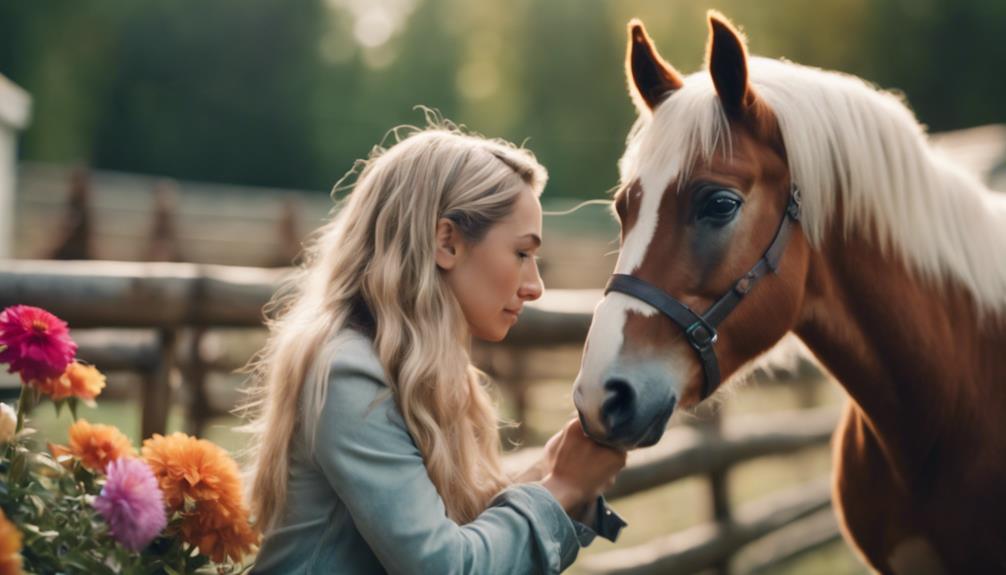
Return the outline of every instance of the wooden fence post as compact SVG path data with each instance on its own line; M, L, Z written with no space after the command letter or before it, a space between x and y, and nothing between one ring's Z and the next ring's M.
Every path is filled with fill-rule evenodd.
M172 396L171 378L174 367L175 349L177 334L174 329L161 329L158 334L159 346L159 358L156 366L145 378L145 384L143 388L142 407L141 437L145 439L156 433L165 434Z
M153 188L153 206L152 221L147 245L142 258L147 261L180 262L185 260L180 250L176 224L177 214L177 188L173 181L167 180L159 180Z
M73 167L70 175L69 188L65 212L59 225L55 242L47 251L47 258L61 260L94 260L93 215L90 171L85 165Z
M190 336L184 382L189 391L185 425L187 433L198 437L202 435L207 421L212 413L206 388L206 380L209 368L202 352L202 345L206 331L206 327L197 327L190 330Z
M284 197L276 229L277 246L275 252L265 264L265 267L284 267L294 265L303 248L301 241L300 224L300 215L302 208L300 198L291 193Z
M728 483L729 468L722 468L711 472L708 476L711 499L713 520L720 525L729 525L733 518L729 500ZM719 409L714 409L710 415L702 423L708 433L717 440L721 439L722 423L722 417ZM729 574L730 556L725 556L712 568L718 575L725 575Z

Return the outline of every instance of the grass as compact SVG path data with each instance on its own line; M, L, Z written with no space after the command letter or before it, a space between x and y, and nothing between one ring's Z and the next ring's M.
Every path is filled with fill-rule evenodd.
M141 444L140 439L141 420L140 411L135 402L121 399L101 401L99 397L99 404L97 408L82 406L78 409L78 417L93 423L99 423L117 426L138 448ZM43 402L32 411L29 426L37 430L37 436L40 440L61 443L67 442L67 430L73 421L68 409L63 409L61 416L56 414L51 403ZM221 446L233 454L245 446L243 435L233 430L238 421L235 417L220 417L211 420L202 436ZM184 431L185 415L180 405L170 409L167 432Z

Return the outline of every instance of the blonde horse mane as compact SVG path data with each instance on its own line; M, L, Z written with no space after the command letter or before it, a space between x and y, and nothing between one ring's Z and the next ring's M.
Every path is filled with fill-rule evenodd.
M765 101L776 116L786 145L791 177L803 192L803 229L812 245L820 245L830 224L839 223L845 235L859 232L878 244L883 253L900 257L922 279L943 286L952 281L971 293L980 314L999 315L1006 310L1006 258L1001 253L1006 244L1006 198L989 190L978 179L931 147L925 131L900 96L878 89L853 76L766 58L749 58L749 79L758 97ZM623 183L639 176L647 189L662 190L689 167L698 153L707 158L730 143L729 127L707 71L686 77L683 86L651 113L644 113L629 135L627 149L620 163ZM841 201L843 222L832 222Z

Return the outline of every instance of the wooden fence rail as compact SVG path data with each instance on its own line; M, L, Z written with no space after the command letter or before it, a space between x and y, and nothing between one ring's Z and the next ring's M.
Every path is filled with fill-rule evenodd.
M740 463L765 456L783 454L828 443L838 420L838 413L832 408L817 408L812 410L756 416L740 416L724 421L722 433L711 432L704 425L680 426L669 429L658 444L650 448L632 452L630 462L608 495L615 498L640 492L689 476L726 470Z
M767 535L737 554L733 563L738 572L752 574L764 573L782 563L808 554L841 538L837 517L830 505L829 506L802 519L798 520Z
M617 575L683 575L711 568L728 571L728 560L750 543L791 526L798 527L746 558L745 571L756 571L836 539L839 534L830 506L829 479L823 478L811 483L775 493L731 511L728 517L699 525L638 546L609 552L584 559L581 566L587 573ZM690 476L723 474L739 464L768 455L778 455L828 445L840 413L832 406L766 415L737 416L724 421L720 430L711 430L708 425L680 426L669 429L658 444L645 450L630 452L628 464L606 495L611 500L633 495ZM516 472L530 465L540 454L540 448L527 448L508 456L505 460L507 471Z
M262 309L290 270L186 263L25 260L0 260L0 307L21 303L44 307L76 327L147 327L176 328L184 326L251 327L262 325ZM582 342L589 325L593 304L600 300L600 290L549 290L544 298L530 305L508 339L508 345L517 346L551 345ZM575 309L570 307L569 301L577 302Z
M583 566L588 573L615 575L684 575L719 565L743 547L760 538L830 506L830 482L828 478L821 478L810 483L778 492L740 507L735 513L735 519L706 523L650 541L642 545L605 553L585 560Z

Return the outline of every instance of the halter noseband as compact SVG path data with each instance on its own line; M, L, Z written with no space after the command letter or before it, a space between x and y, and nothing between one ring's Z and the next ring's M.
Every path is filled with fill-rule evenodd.
M716 328L752 289L756 282L769 272L776 272L790 236L791 228L800 218L801 201L799 188L792 184L787 205L778 229L772 242L754 267L742 277L702 315L696 313L686 305L661 289L635 276L626 274L613 274L605 289L605 295L613 291L623 293L649 304L664 314L684 330L687 340L697 353L703 365L704 375L704 384L700 401L710 396L719 384L721 379L717 357L713 346L717 340Z

